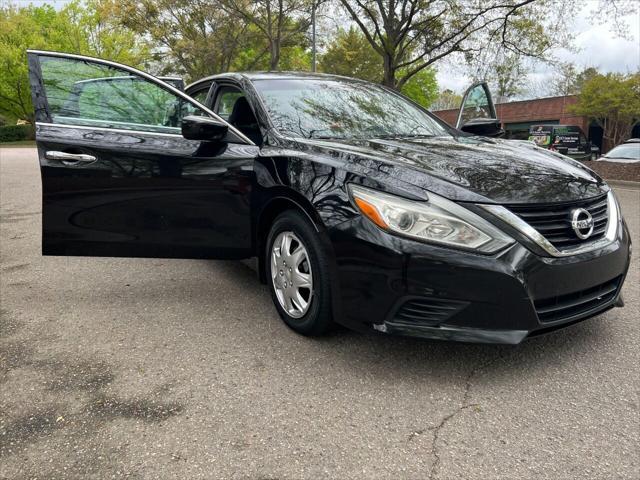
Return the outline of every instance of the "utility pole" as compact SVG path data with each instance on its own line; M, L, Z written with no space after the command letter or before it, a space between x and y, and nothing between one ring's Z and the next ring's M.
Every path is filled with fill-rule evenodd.
M314 0L312 4L312 61L312 72L316 72L316 1Z

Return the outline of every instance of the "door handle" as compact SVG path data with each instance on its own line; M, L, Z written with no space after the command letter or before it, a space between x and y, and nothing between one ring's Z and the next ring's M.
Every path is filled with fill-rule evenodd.
M51 160L57 160L69 165L80 163L91 163L96 161L97 159L95 156L87 154L77 154L69 153L58 151L47 151L45 154L45 158Z

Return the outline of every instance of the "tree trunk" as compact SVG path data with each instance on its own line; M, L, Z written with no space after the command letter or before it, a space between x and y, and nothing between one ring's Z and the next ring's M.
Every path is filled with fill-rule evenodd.
M384 64L384 73L383 77L382 84L388 87L393 89L397 89L395 74L395 65L391 56L387 53L383 56Z
M270 64L269 71L277 71L279 63L280 57L280 46L277 41L273 40L270 44Z

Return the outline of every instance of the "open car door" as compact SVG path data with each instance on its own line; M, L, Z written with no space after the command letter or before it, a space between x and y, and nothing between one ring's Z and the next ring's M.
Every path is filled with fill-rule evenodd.
M254 181L254 162L259 150L247 137L202 105L171 84L130 67L99 59L69 54L29 50L28 55L30 82L36 121L36 139L42 177L43 255L124 256L186 258L244 258L251 253L250 195Z
M463 98L456 124L456 128L465 132L477 135L492 137L498 137L503 135L504 131L501 127L501 123L496 114L496 110L488 86L486 82L480 82L472 85L466 92Z

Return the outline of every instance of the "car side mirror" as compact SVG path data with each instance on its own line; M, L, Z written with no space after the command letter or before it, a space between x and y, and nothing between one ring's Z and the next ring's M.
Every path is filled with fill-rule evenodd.
M501 127L500 121L493 118L478 118L469 121L460 126L460 130L474 135L492 137L500 137L504 134L504 130Z
M227 135L228 130L228 126L216 119L208 117L190 115L183 118L181 128L184 139L217 142L224 141Z

